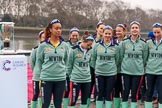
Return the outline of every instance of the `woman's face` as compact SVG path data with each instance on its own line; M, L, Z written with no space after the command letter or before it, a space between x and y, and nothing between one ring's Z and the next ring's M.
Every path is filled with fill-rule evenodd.
M103 39L106 41L110 41L112 38L112 30L110 29L105 29L103 35Z
M102 24L101 25L100 24L98 28L96 28L96 30L98 35L102 36L103 34L103 30L105 26L106 25Z
M92 40L87 40L89 41L83 42L83 45L84 49L88 49L92 46L93 42Z
M125 32L123 28L121 27L116 27L116 34L117 38L123 38L125 34Z
M140 29L138 24L132 24L130 30L131 35L136 36L138 36L140 32Z
M54 23L52 26L52 28L50 28L51 36L54 36L59 37L60 36L62 31L62 27L60 23Z
M40 42L45 41L45 37L46 39L45 34L44 32L42 35L41 33Z
M74 41L77 41L79 38L79 33L76 31L74 31L70 33L70 39Z
M153 33L156 39L157 38L161 38L162 36L162 29L159 27L154 27L153 29Z

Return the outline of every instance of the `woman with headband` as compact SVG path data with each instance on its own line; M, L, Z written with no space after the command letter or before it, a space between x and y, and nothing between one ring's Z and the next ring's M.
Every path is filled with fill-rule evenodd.
M90 69L89 65L92 52L92 47L91 47L93 43L93 37L87 32L85 32L85 33L81 40L81 43L73 47L70 51L68 62L68 68L67 68L69 76L70 76L70 88L71 86L70 90L71 94L70 99L70 103L68 107L69 108L75 108L75 105L78 98L79 92L81 89L81 103L80 108L87 108L87 100L89 97L91 81Z
M77 45L77 44L79 40L79 29L75 27L74 27L70 29L69 36L69 40L66 41L70 48Z
M122 89L121 76L120 72L121 70L121 65L119 62L119 65L117 67L117 77L115 85L114 94L114 100L113 98L114 104L114 108L120 108L121 98L120 97L122 93ZM126 25L124 24L119 24L116 26L116 30L115 28L116 34L115 32L117 39L116 37L115 44L116 42L119 46L119 50L120 48L120 47L124 37L125 37L126 33Z
M78 44L79 38L79 29L75 27L73 27L70 31L69 36L69 40L65 42L68 44L69 48L70 49ZM66 79L66 83L65 87L66 85L65 89L66 87L63 101L63 104L64 108L67 108L70 101L69 97L70 87L70 79L67 73Z
M99 41L100 43L103 37L103 30L105 26L106 25L102 22L100 20L97 24L96 29L96 34L93 35L94 39L93 45L92 46L92 50L94 48L95 44L99 43ZM90 63L91 78L91 86L90 93L87 103L88 101L88 105L90 105L90 98L94 87L94 96L93 94L94 98L94 101L96 101L97 91L96 92L95 81L95 71L93 67L91 65Z
M60 39L60 36L62 31L62 27L61 22L57 19L53 19L48 25L45 30L45 33L46 41L39 45L37 52L37 58L36 60L37 64L36 66L38 70L37 71L39 72L41 83L42 104L42 108L48 108L49 105L51 100L52 95L54 96L53 101L55 108L61 108L62 101L64 89L65 88L66 72L66 67L68 55L68 46L65 42Z
M112 40L112 36L113 30L111 26L108 25L104 27L103 32L103 41L100 42L94 46L93 50L91 63L94 69L95 69L96 79L96 88L98 93L98 97L96 100L96 108L103 108L103 102L105 98L105 100L106 108L112 108L112 94L115 83L115 80L117 72L117 66L119 58L118 46L114 44Z
M41 84L40 79L37 73L38 73L35 68L36 64L36 56L37 58L36 54L38 46L37 46L33 48L30 56L30 66L32 70L33 74L32 72L33 87L33 98L31 102L31 108L36 108L37 105L38 107L39 108L41 105L41 98L38 98L40 90L40 82ZM45 38L45 36L44 31L40 31L39 34L39 39L40 43L44 42ZM38 103L37 101L38 99Z
M154 23L153 26L153 30L154 38L151 39L147 41L148 51L148 55L146 67L145 81L146 85L146 93L145 108L151 108L153 107L152 102L152 97L154 89L155 84L157 81L157 88L159 101L158 108L162 108L162 24L158 23Z
M121 43L120 52L121 56L121 69L122 91L122 108L128 108L128 99L130 91L131 89L131 101L130 108L137 108L138 93L140 88L141 83L142 83L144 72L144 67L146 62L147 54L147 49L145 41L142 40L140 34L140 23L136 21L134 21L130 23L130 36Z

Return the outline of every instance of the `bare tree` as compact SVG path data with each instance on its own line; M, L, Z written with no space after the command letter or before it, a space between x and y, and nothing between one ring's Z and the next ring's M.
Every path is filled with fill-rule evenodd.
M9 13L9 9L12 3L12 0L0 0L0 10L1 10L3 14L8 14Z

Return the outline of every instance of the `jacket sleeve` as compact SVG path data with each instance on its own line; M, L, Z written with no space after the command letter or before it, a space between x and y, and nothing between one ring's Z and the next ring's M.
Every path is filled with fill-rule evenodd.
M33 48L31 53L30 56L30 66L32 70L32 72L33 72L36 60L36 49Z
M125 51L125 47L124 40L121 44L119 52L119 56L120 60L119 58L120 61L119 61L121 64L124 57Z
M36 68L35 66L37 73L38 71L39 75L40 75L42 69L42 65L44 62L44 55L45 47L41 44L40 44L37 50L36 55L37 55L36 60Z
M66 44L65 47L65 52L64 59L66 67L67 67L68 63L68 56L70 51L70 47L69 49L68 44Z
M98 44L96 44L92 49L92 53L90 62L90 66L95 69L96 62L97 58L97 48Z
M119 64L120 60L119 50L119 46L114 46L116 47L115 60L116 66L118 67L120 63Z
M146 64L148 59L149 51L148 43L147 42L144 44L143 55L142 53L143 59L144 67Z
M70 76L73 69L74 61L74 51L75 50L71 49L69 51L67 62L68 62L67 67L67 74Z

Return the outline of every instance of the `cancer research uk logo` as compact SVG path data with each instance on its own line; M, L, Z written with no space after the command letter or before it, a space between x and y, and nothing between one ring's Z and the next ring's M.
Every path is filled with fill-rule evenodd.
M21 60L4 60L2 63L2 69L5 71L16 70L18 68L23 67L27 64L23 63L25 62Z
M2 65L3 70L8 71L10 71L11 70L10 63L11 65L11 61L9 60L5 60L3 63L3 67Z

